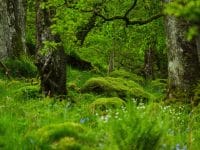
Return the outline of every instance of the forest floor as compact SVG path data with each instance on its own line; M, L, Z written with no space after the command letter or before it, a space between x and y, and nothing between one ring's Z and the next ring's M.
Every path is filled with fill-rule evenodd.
M85 91L82 87L86 86L85 82L92 77L99 80L104 78L94 73L75 70L71 69L68 74L68 96L60 102L59 98L53 98L45 97L39 94L39 81L36 79L16 79L8 80L2 77L0 80L0 149L6 150L33 149L77 149L125 150L136 150L140 149L147 150L156 149L167 150L171 149L176 150L197 150L200 146L200 107L192 108L188 105L176 104L168 105L161 101L164 96L164 89L161 90L162 84L157 84L157 81L138 85L136 93L142 93L138 102L138 96L130 95L123 99L119 93L124 91L129 92L126 87L130 88L128 84L134 81L126 81L127 86L121 85L117 88L113 86L109 87L106 81L107 79L111 80L114 86L118 81L127 80L124 76L119 79L107 78L103 83L103 87L107 87L108 93L98 93ZM111 96L108 87L118 91ZM143 101L147 97L150 97L154 100Z

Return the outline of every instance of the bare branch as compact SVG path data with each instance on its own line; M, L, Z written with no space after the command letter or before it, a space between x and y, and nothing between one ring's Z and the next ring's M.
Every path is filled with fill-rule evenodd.
M154 15L149 18L145 20L139 20L133 21L129 21L128 25L136 25L137 24L138 25L142 25L147 24L155 20L164 16L164 14L163 13L159 13L155 15Z
M132 10L134 9L137 3L137 0L134 0L133 4L132 5L126 12L124 16L125 17L127 17L131 11Z

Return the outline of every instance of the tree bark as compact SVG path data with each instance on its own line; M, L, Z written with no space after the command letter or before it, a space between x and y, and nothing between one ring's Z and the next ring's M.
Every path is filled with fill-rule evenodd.
M24 52L25 52L26 48L25 43L25 28L26 0L0 0L0 59L7 57L19 57L20 54Z
M66 87L66 58L63 46L59 35L52 34L51 29L52 28L50 28L53 23L52 19L54 16L56 12L56 8L42 9L40 6L41 2L47 2L44 0L37 0L36 3L36 8L37 12L36 17L37 42L36 44L37 58L37 62L36 64L39 71L41 82L41 88L42 92L46 95L53 96L57 96L66 95L67 92ZM48 47L48 51L47 53L43 55L40 53L44 47L44 43L45 41L57 43L56 47Z
M171 98L175 98L186 97L188 98L192 96L193 92L192 92L194 87L197 83L197 82L200 77L200 66L198 60L198 53L197 48L196 41L187 41L185 37L185 34L188 29L190 25L187 21L181 20L180 18L176 18L172 16L166 16L165 20L166 22L167 43L168 47L168 76L169 80L168 87L168 97Z

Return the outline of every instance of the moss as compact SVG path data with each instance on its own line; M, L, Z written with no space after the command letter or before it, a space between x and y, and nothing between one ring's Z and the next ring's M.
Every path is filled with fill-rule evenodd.
M137 75L133 73L128 72L124 70L120 69L121 70L116 70L110 73L110 76L113 77L120 77L126 79L132 80L138 83L143 84L144 82L144 81L143 77Z
M68 90L79 92L80 92L80 88L78 87L76 83L72 82L71 82L69 83L68 84Z
M119 97L123 99L130 98L140 99L149 100L153 98L153 96L149 93L145 91L144 90L142 86L141 86L137 83L133 81L120 78L106 77L99 77L95 78L92 78L87 81L86 82L82 88L81 91L84 92L93 92L99 94L103 94L107 96L115 96Z
M113 97L109 98L99 98L95 100L95 101L91 103L90 108L92 111L93 112L96 110L104 110L108 108L118 108L124 105L125 103L123 100L117 97Z
M57 150L79 150L81 149L81 145L78 143L77 143L75 139L71 137L65 137L63 138L57 142L53 143L51 146L52 149Z
M79 124L71 122L64 122L66 123L55 124L49 125L41 128L35 131L33 131L27 135L25 141L25 145L29 148L31 147L37 149L58 149L63 150L61 149L77 150L82 149L94 141L89 138L87 133L88 133L86 128Z

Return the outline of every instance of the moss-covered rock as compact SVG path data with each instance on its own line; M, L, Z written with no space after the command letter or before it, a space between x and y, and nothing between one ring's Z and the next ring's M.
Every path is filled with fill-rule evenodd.
M137 83L133 81L120 78L106 77L99 77L95 78L92 78L87 81L81 89L82 92L93 92L99 94L103 94L107 96L115 96L119 97L123 99L130 98L134 98L137 100L142 100L146 101L150 100L154 98L151 94L145 91L144 90L142 86L141 86Z
M110 73L110 76L113 77L120 77L126 79L132 80L138 83L143 84L144 82L144 81L143 77L137 75L133 73L128 72L122 69L118 70L116 70Z
M89 137L88 134L87 129L85 128L81 125L76 123L70 122L64 122L66 123L55 124L49 125L41 128L36 131L33 131L26 136L25 141L26 148L31 149L29 148L36 149L43 149L68 150L72 150L91 149L89 148L93 144L94 144L94 137Z
M110 108L118 108L126 104L125 103L122 99L121 99L117 97L112 97L110 98L99 98L95 100L95 101L90 104L90 108L93 113L95 110L104 110Z
M67 88L68 86L68 90L79 92L80 92L80 89L75 82L70 82L69 84L68 82Z

